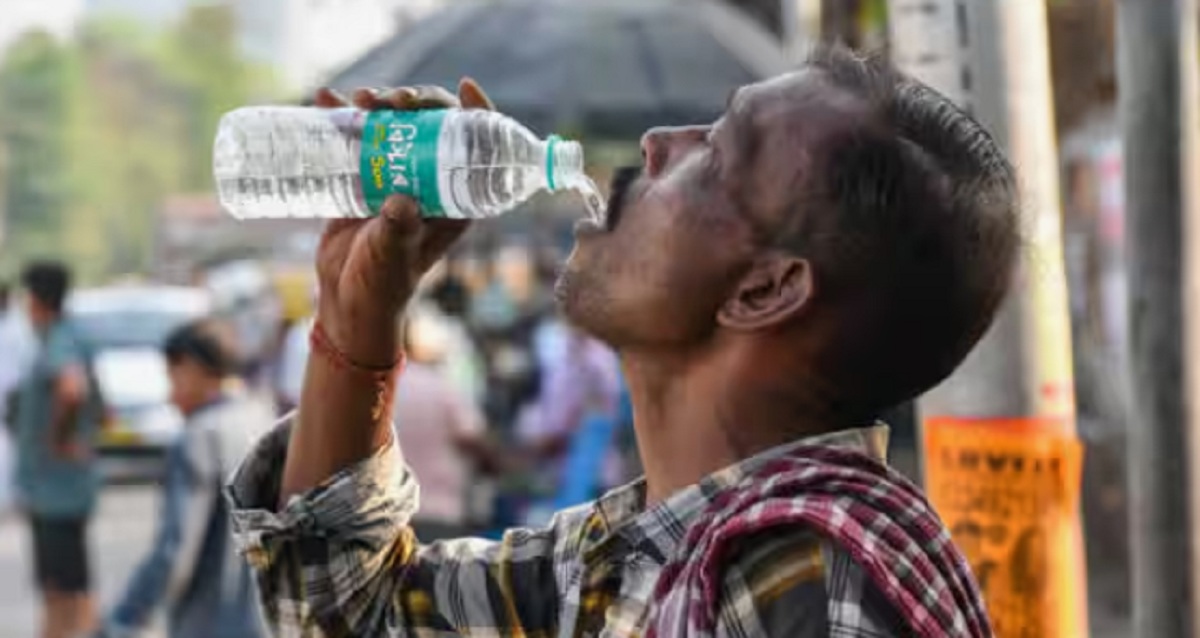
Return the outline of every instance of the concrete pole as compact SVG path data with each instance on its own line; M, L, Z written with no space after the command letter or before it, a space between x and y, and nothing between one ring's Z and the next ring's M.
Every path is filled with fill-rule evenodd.
M798 61L807 52L807 48L820 41L821 35L822 0L793 0L793 4L797 22L796 39L796 45L790 53Z
M1062 255L1058 156L1054 130L1045 3L1037 0L1010 2L1003 0L892 0L889 11L893 60L897 66L958 102L984 124L1005 148L1018 170L1024 201L1023 233L1029 246L1014 292L988 335L951 379L922 399L921 412L982 417L1010 417L1024 415L1074 417L1069 321Z
M1183 170L1185 247L1184 252L1184 317L1200 317L1200 178L1200 109L1200 0L1181 0L1181 27L1182 73ZM1189 400L1189 459L1200 459L1200 437L1192 434L1200 430L1200 404ZM1187 361L1200 361L1200 322L1185 320L1184 333L1185 347L1188 354ZM1200 472L1190 471L1190 521L1192 531L1200 528ZM1185 366L1186 396L1200 396L1200 376L1195 365ZM1192 628L1200 627L1200 619L1196 615L1200 607L1200 587L1191 586L1191 612ZM1200 574L1200 550L1192 546L1192 574Z
M799 0L780 0L781 34L781 40L784 48L790 56L795 48L799 37L800 27L798 7Z
M996 63L998 46L994 19L990 28L977 28L975 23L987 22L982 16L973 16L974 20L963 19L968 7L957 0L892 0L889 6L889 22L892 60L897 66L955 101L977 117L1007 146L1008 121L1003 83L998 80L1004 72ZM952 378L922 398L919 409L922 414L1003 417L1025 414L1031 402L1025 387L1023 368L1023 309L1026 300L1020 295L1012 295L991 330ZM992 81L980 83L981 68L989 70ZM995 11L978 11L990 17Z
M891 0L889 6L892 57L897 66L955 100L987 127L1006 150L1018 172L1023 199L1025 247L1013 291L989 333L953 376L920 400L921 418L950 417L961 421L1015 419L1034 426L1031 436L1057 450L1075 449L1074 392L1069 313L1062 251L1059 174L1050 73L1047 17L1045 0ZM1070 510L1071 497L1057 497L1059 510L1050 509L1033 529L1050 529L1047 551L1056 558L1040 560L1032 568L1044 584L1015 595L984 587L999 635L1087 636L1086 587L1082 538L1077 512ZM982 581L989 560L1011 579L1022 550L1009 545L1004 550L991 545L988 551L968 552ZM979 511L978 516L1003 521L1003 511ZM1041 458L1042 450L1030 443L1025 459ZM1072 485L1062 485L1062 494L1078 494L1078 475ZM1026 492L1023 497L1038 503L1045 493ZM988 494L987 477L980 476L979 494ZM1009 534L1031 528L1008 527Z
M1177 0L1119 0L1117 18L1118 96L1123 132L1130 288L1129 301L1131 368L1135 421L1129 429L1129 455L1134 635L1168 638L1191 636L1194 625L1189 518L1187 408L1184 380L1183 304L1184 160L1182 96L1183 72L1182 23L1194 23L1197 14L1183 15L1184 2Z

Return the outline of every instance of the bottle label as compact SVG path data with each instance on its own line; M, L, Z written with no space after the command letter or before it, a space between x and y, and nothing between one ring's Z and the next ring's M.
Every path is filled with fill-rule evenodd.
M360 170L364 199L370 210L378 215L386 198L394 193L410 196L419 203L423 217L446 217L438 185L438 143L443 122L447 113L445 109L414 111L373 111L367 114L362 135Z

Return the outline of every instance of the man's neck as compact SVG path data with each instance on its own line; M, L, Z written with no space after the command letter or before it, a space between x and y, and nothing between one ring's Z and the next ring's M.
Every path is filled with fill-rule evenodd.
M203 395L203 399L194 407L184 415L188 417L191 417L202 411L219 403L225 398L225 391L222 383L218 382L207 388Z
M622 362L633 405L635 430L647 484L647 504L653 504L719 470L774 447L802 438L825 433L833 429L833 424L816 410L805 409L803 397L793 390L783 392L775 391L728 362L676 362L664 364L659 356L652 361L623 352Z
M61 320L61 315L54 315L48 317L34 326L34 329L37 334L43 337L49 333Z

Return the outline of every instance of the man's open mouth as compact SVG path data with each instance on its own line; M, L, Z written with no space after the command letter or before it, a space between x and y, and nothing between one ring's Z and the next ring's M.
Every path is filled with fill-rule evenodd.
M628 166L615 169L610 185L610 195L604 218L606 230L610 231L615 230L622 212L628 202L628 197L632 187L642 173L642 166Z

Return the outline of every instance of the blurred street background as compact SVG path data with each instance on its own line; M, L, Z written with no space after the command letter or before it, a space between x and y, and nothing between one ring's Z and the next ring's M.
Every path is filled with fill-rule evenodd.
M157 491L148 485L112 487L103 494L91 533L96 583L103 604L107 606L124 585L152 542L155 529L150 522L154 520L158 503ZM38 598L31 584L32 575L28 557L28 529L22 522L10 516L0 521L0 570L11 576L0 580L0 617L3 621L0 635L16 637L37 635L39 624Z
M166 367L158 348L172 329L199 317L218 316L235 331L241 363L239 386L284 414L297 404L315 288L311 265L321 226L306 220L237 222L222 211L212 190L212 143L221 114L247 104L304 104L315 89L453 83L464 74L477 79L500 107L538 132L583 140L591 176L606 185L614 168L637 161L639 134L653 125L709 123L722 113L729 90L796 67L806 48L822 40L905 58L902 65L1018 135L1021 119L1002 115L1012 105L991 92L1002 72L979 73L982 43L966 36L1000 32L1000 19L978 9L997 2L860 0L0 0L0 281L10 284L9 304L0 307L0 395L17 387L23 368L36 358L37 339L22 315L19 273L33 259L63 261L75 277L66 313L88 339L106 409L96 448L106 485L89 531L96 594L103 610L118 594L154 538L164 451L179 435L184 421L169 403ZM424 482L439 505L422 524L430 534L493 534L508 525L541 523L553 509L585 500L638 474L628 406L614 353L557 319L551 287L582 207L572 197L544 197L500 219L478 223L427 282L407 334L415 363L428 369L460 409L426 429L459 433L452 444L412 431L399 433L409 458L454 459L442 479ZM1079 497L1086 561L1086 604L1091 636L1133 636L1129 476L1131 397L1130 281L1122 123L1118 106L1117 0L1029 0L1047 32L1046 162L1033 167L1057 186L1048 195L1066 288L1064 321L1069 318L1068 386L1059 389L1085 454ZM36 636L39 604L32 583L28 535L10 479L18 452L11 440L0 440L0 638ZM891 414L895 464L920 480L924 454L917 406L907 404ZM947 58L917 50L912 42L950 42ZM1006 54L1012 69L1035 57L1012 42Z

